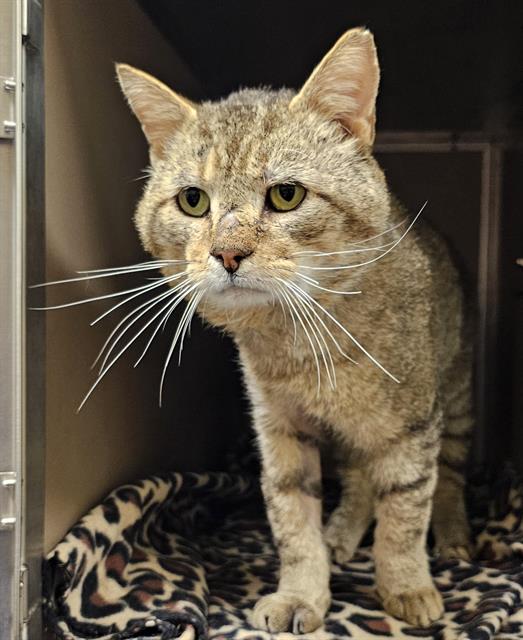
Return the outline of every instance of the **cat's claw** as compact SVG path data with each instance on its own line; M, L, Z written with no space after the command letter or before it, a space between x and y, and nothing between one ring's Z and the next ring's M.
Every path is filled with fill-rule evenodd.
M252 613L251 620L254 627L274 633L289 631L298 635L312 632L322 625L323 618L315 608L298 597L277 592L263 597L257 603Z
M415 627L428 627L442 616L444 611L443 600L438 590L433 586L414 591L404 592L396 594L380 594L382 598L384 609L391 615L402 620Z
M467 543L467 544L453 544L444 545L438 548L437 551L439 557L445 560L458 559L470 562L474 554L473 546Z
M359 545L361 536L352 532L345 527L343 529L334 523L329 523L326 528L325 533L325 541L331 551L332 556L336 563L341 564L346 564L352 559Z

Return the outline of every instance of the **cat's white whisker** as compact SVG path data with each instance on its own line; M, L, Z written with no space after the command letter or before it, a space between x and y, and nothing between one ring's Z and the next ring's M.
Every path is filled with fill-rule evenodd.
M315 316L331 339L336 347L338 351L344 358L357 365L358 362L349 356L341 347L339 343L328 327L323 320L316 310L304 296L300 292L302 291L301 288L296 285L296 289L292 289L297 297L301 298L303 302ZM289 288L292 283L284 281L282 281L284 285Z
M290 316L293 324L294 334L293 344L296 345L297 341L297 327L294 315L287 302L289 309ZM286 302L284 298L283 298L278 294L279 286L276 286L275 288L278 299L280 302L284 317L286 321L286 314L284 302Z
M362 240L356 241L349 243L351 245L359 245L374 240L395 230L401 226L408 222L409 219L407 215L402 220L386 230Z
M145 301L132 310L121 319L109 334L91 366L91 370L95 367L110 342L121 326L129 319L145 307L150 308L162 300L169 296L172 290L168 290L156 295L151 299Z
M158 329L160 329L160 327L163 334L170 317L174 311L176 307L174 307L174 308L167 312L165 316L161 318L159 323L158 324Z
M357 246L371 241L390 233L406 223L409 217L405 217L404 219L384 231L359 241L349 242L349 246ZM315 250L303 250L290 255L295 256L309 254L313 257L312 254L323 256L334 255L352 252L354 250L347 250L331 252L318 252ZM370 251L377 250L388 247L394 243L394 241L375 247L364 248L363 251Z
M157 264L152 264L136 266L132 268L127 267L121 268L109 269L105 272L92 272L94 275L83 275L81 276L42 283L29 286L30 289L69 283L78 282L102 278L111 277L151 270L156 270L164 266L168 266L168 263L161 263ZM77 271L77 273L88 273L90 272Z
M145 356L148 350L154 339L161 327L162 331L163 331L170 317L175 310L179 305L179 301L175 300L171 308L167 310L166 314L162 317L155 328L146 345L142 353L138 359L133 366L137 367L140 362ZM202 297L206 291L205 289L202 293Z
M169 349L162 372L159 391L159 406L162 406L163 387L167 370L181 332L183 323L188 312L189 307L196 294L194 294L191 298L179 322ZM186 294L191 293L198 287L201 286L196 282Z
M82 276L70 278L32 285L28 288L32 289L37 288L77 282L87 281L95 279L111 277L150 270L159 268L155 265L154 267L150 267L125 271L112 272L96 274L91 276Z
M139 308L146 307L128 323L114 340L104 357L99 374L103 372L105 366L111 354L120 340L135 323L152 309L160 302L166 298L183 299L185 289L190 286L190 281L187 279L175 287L169 289L153 299L142 305L126 316L117 326L106 341L95 363L101 355L120 326L130 317L134 315Z
M104 268L89 270L77 270L76 273L81 274L93 274L105 272L114 272L140 270L144 267L147 267L152 269L176 264L190 264L196 261L182 260L175 260L165 259L163 260L148 261L132 265L109 268Z
M180 319L177 331L178 331L178 344L181 345L183 340L187 326L187 322L192 318L192 311L194 303L197 299L200 292L196 291L191 296L184 310ZM181 358L181 354L179 354L178 366L180 366ZM160 399L160 407L161 405L161 397Z
M166 315L160 322L159 324L161 325L161 331L163 332L172 313L173 313L174 309L169 312Z
M172 304L172 306L166 310L165 314L160 318L147 342L145 347L137 360L132 367L136 368L145 356L155 337L161 328L164 329L167 322L170 317L175 310L178 306L178 302L176 299Z
M288 285L299 290L310 302L316 306L332 320L350 339L373 363L389 377L398 384L401 382L381 364L375 357L370 354L356 338L327 310L311 296L300 287L294 283L288 283Z
M314 280L303 274L296 272L296 275L306 281L309 285L326 292L338 294L343 295L352 295L361 294L361 291L343 291L326 288L318 284Z
M93 326L121 306L128 303L131 300L142 295L147 292L176 280L184 276L187 276L187 271L183 271L169 276L163 277L153 283L146 285L136 293L130 296L124 300L118 303L104 312L90 323L90 326Z
M284 327L287 328L287 314L283 301L274 287L271 286L271 290L272 294L276 299L281 307L284 320ZM295 332L295 341L296 339L296 330Z
M418 212L402 235L386 250L376 257L367 261L357 264L337 266L321 266L317 267L308 265L300 265L300 268L322 271L327 271L351 269L362 267L373 263L383 258L395 248L402 241L412 228L422 213L429 201L426 201Z
M336 373L331 353L327 343L322 333L309 310L304 304L302 299L297 296L295 298L297 303L301 306L305 318L309 325L318 344L324 364L331 389L336 389ZM323 346L324 346L328 356L329 364L327 364L327 359L326 359Z
M191 306L191 309L189 314L183 331L180 338L179 353L178 362L178 366L180 366L181 362L184 344L184 340L186 335L190 335L190 329L192 321L199 303L207 290L203 290L205 291L198 292Z
M107 299L118 297L137 292L136 295L131 295L125 300L114 307L113 309L133 298L137 295L141 295L147 291L168 281L168 278L163 278L162 281L153 285L149 284L142 285L134 288L102 295L75 301L58 305L54 305L46 307L42 307L32 308L32 310L56 310L76 306Z
M304 250L290 255L292 257L304 255L308 257L326 257L336 255L347 254L366 253L376 251L380 251L394 244L392 241L381 245L374 247L361 248L324 252L312 250Z
M315 347L299 312L292 301L291 296L287 294L288 293L281 288L281 293L286 299L289 306L295 313L297 319L305 334L311 348L316 367L318 384L317 385L317 393L319 396L321 389L321 372L318 358Z
M119 352L99 375L94 383L91 387L79 406L77 410L77 414L80 411L99 384L108 372L121 356L139 337L156 318L164 312L167 307L171 304L171 300L165 305L150 319L147 322ZM191 286L194 287L198 287L198 283ZM185 293L191 292L189 291Z

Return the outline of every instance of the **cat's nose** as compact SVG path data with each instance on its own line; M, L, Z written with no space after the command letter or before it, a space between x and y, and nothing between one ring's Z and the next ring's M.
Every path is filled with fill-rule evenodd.
M218 260L222 262L223 266L227 272L232 273L236 272L239 267L241 260L242 260L252 254L252 251L248 251L234 250L228 251L212 251L210 254Z

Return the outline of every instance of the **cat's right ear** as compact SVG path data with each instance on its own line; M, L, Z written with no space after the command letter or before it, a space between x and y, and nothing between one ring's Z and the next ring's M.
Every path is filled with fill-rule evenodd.
M144 72L126 64L117 63L116 67L117 77L122 90L132 110L138 119L150 146L150 155L152 164L163 157L165 152L165 143L172 133L187 121L196 118L197 113L195 107L191 102L177 94L155 78Z
M302 107L318 111L330 119L337 122L350 134L364 145L369 147L373 144L375 133L375 104L378 91L380 73L376 49L372 35L367 29L356 28L346 32L326 55L313 72L301 90L291 101L290 110Z

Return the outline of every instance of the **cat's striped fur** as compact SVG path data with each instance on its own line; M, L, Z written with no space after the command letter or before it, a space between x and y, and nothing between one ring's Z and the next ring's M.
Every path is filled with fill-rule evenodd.
M250 397L263 465L263 491L282 565L278 591L261 599L252 614L256 626L274 631L310 632L320 625L329 604L330 551L339 562L350 559L372 518L377 518L374 549L377 587L387 611L411 623L426 626L442 614L442 599L431 579L425 545L431 513L437 545L445 556L466 557L470 548L463 496L464 472L472 420L471 341L459 277L444 243L421 221L406 234L405 213L389 194L383 173L371 155L379 72L371 33L356 28L343 36L296 96L291 91L243 90L218 103L191 104L143 73L121 64L118 69L121 85L151 144L152 174L135 216L144 247L159 259L191 259L187 276L205 292L198 310L210 324L224 328L236 341ZM326 434L335 439L343 490L343 498L324 532L321 517L321 476L319 444ZM304 200L294 212L276 213L267 209L267 191L272 184L298 182L308 190ZM207 191L211 200L210 212L203 218L188 218L178 207L175 194L191 184ZM215 255L225 249L245 257L232 277ZM358 295L340 295L334 291L363 291Z

